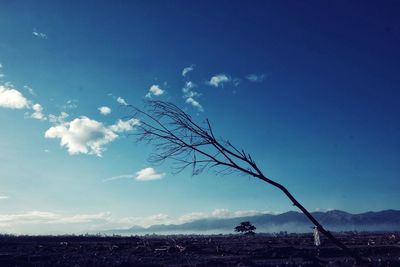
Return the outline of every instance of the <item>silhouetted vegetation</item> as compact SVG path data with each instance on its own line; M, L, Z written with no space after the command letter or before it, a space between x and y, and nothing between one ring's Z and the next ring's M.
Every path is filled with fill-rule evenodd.
M241 222L240 225L236 226L234 230L236 231L234 232L244 233L246 235L254 235L255 233L256 227L249 222L250 221L244 221L246 222Z

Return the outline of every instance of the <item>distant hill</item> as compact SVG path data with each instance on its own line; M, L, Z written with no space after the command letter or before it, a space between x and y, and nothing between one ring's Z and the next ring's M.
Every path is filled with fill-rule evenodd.
M302 233L303 232L310 232L313 225L310 222L301 212L290 211L277 215L266 214L254 216L220 219L202 219L182 224L154 225L147 228L138 226L134 226L128 229L122 229L105 231L104 233L111 234L173 234L203 234L232 233L235 226L244 221L249 221L257 227L257 232L278 232L282 231ZM323 212L316 212L312 213L315 218L327 229L333 231L400 231L400 211L396 210L387 210L376 212L369 212L358 214L352 214L338 210Z

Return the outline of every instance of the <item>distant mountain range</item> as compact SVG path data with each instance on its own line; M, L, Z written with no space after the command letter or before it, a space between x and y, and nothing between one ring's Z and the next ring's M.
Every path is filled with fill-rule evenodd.
M146 228L139 226L134 226L128 229L111 230L103 232L109 234L119 234L123 235L134 234L215 234L221 233L225 234L232 233L235 226L244 221L249 221L257 227L256 232L262 232L267 233L285 231L298 233L311 231L312 224L301 212L290 211L278 215L266 214L253 216L219 219L205 219L197 220L183 224L155 225ZM327 229L333 231L400 231L400 210L387 210L376 212L369 212L358 214L352 214L338 210L323 212L312 212L313 216Z

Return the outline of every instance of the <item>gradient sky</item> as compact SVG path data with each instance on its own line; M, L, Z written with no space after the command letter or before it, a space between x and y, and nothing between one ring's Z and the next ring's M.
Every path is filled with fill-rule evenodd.
M137 143L128 134L134 131L135 120L127 121L123 102L141 107L147 98L171 101L183 108L199 121L209 117L216 133L252 154L266 175L284 184L310 210L339 209L355 213L371 210L399 209L400 138L400 74L400 3L396 1L207 1L54 1L6 1L0 1L0 217L2 231L18 233L59 233L187 221L197 218L222 217L294 210L289 201L278 191L265 183L243 176L217 176L211 171L191 178L189 171L172 176L170 165L151 166L146 160L151 148Z

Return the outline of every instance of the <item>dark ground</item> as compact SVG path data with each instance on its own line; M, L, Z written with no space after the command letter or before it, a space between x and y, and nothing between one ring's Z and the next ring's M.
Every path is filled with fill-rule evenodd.
M0 266L145 266L353 266L353 260L345 257L341 251L322 237L322 245L319 251L313 245L312 234L282 234L276 235L262 235L250 236L228 235L200 236L160 236L128 237L76 236L14 236L4 235L0 236ZM341 240L371 262L370 266L400 266L400 233L345 233L335 234Z

